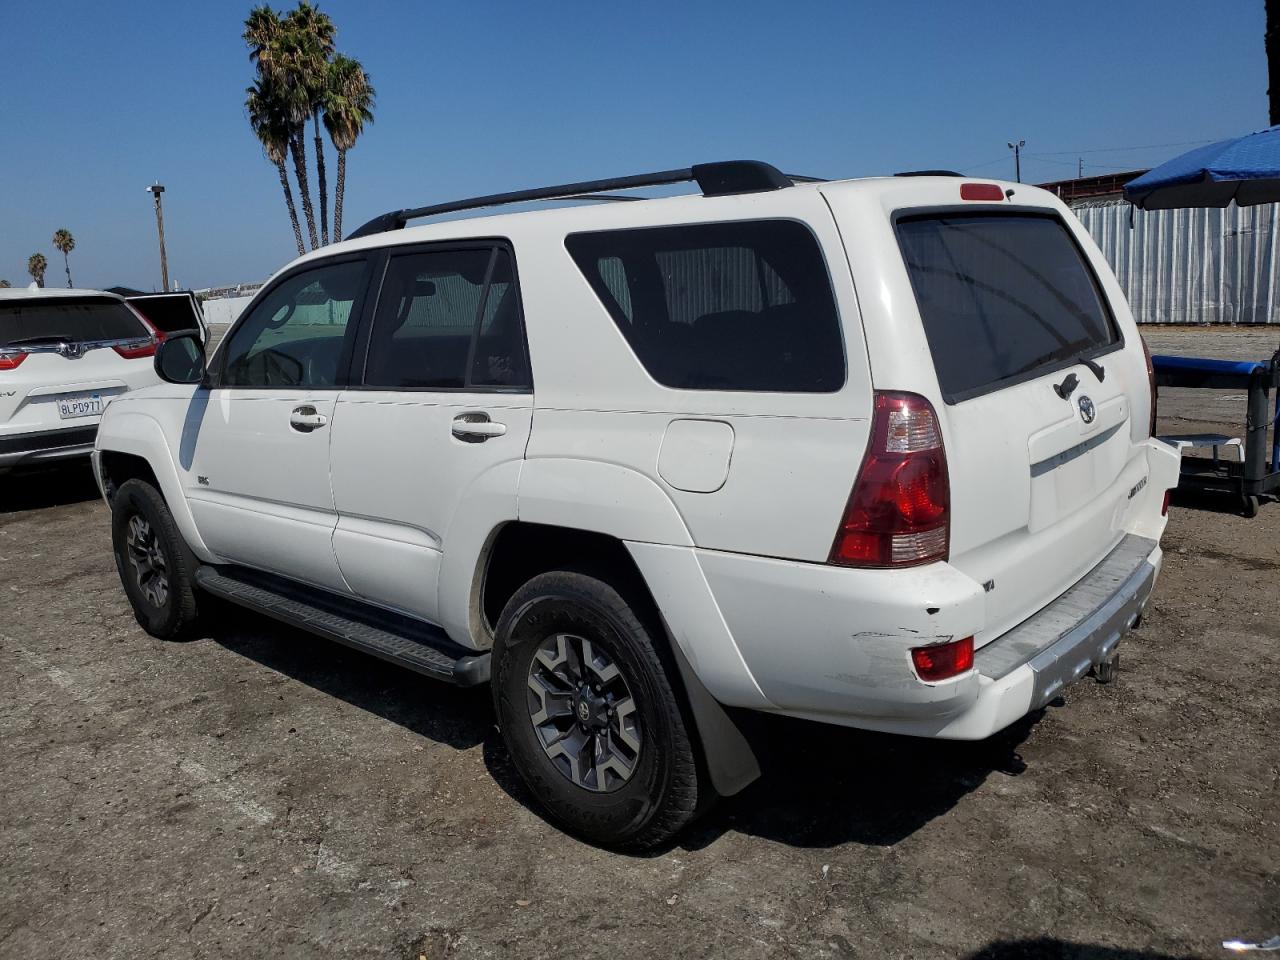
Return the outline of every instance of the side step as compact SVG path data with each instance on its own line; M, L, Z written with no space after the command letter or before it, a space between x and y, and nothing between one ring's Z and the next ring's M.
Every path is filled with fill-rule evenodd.
M202 565L194 576L199 587L209 593L287 624L365 652L433 678L467 687L487 682L490 675L490 654L472 652L452 642L443 631L428 624L321 591L311 590L289 581L250 571Z

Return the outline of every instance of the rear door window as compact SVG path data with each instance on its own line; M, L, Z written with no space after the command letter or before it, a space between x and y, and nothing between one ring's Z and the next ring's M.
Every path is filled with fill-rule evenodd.
M428 390L493 388L524 389L530 385L520 304L509 253L503 248L473 248L457 250L431 250L392 254L389 258L374 316L363 385L375 389L415 389Z
M833 392L843 387L845 376L843 341L830 279L816 238L802 223L773 219L571 234L566 240L566 248L649 374L665 387L704 390L795 392Z
M897 232L943 394L952 403L1034 376L1083 356L1094 356L1119 342L1117 331L1092 270L1064 224L1053 216L1001 215L936 215L904 218L898 222Z
M140 320L120 301L107 298L76 298L41 301L12 300L0 302L0 347L63 342L86 342L137 339L151 335Z

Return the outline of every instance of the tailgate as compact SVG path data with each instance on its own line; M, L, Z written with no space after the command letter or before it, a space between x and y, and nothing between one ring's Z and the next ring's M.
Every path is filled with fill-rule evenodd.
M1122 337L1093 269L1062 220L1046 212L931 213L901 218L896 227L945 404L941 410L952 501L950 562L987 589L986 631L976 638L980 645L1022 621L1070 588L1120 542L1128 504L1145 483L1148 462L1133 425L1134 398L1149 389L1126 354Z

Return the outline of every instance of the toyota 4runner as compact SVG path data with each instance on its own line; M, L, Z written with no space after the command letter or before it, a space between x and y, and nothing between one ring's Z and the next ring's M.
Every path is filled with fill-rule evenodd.
M641 849L674 835L709 796L734 794L760 772L726 706L922 737L982 739L1043 706L1089 670L1110 673L1121 634L1138 623L1162 561L1159 540L1178 467L1175 451L1152 439L1153 385L1141 338L1111 271L1085 230L1056 197L1034 187L931 174L830 182L785 176L765 163L737 161L395 211L286 267L261 289L207 364L196 335L170 336L154 358L163 386L118 396L99 428L94 467L112 511L116 564L140 624L160 638L189 631L214 596L451 683L490 683L498 722L516 768L556 821L593 841ZM520 201L619 200L454 220L406 228L409 220ZM701 193L649 200L603 192L692 180Z

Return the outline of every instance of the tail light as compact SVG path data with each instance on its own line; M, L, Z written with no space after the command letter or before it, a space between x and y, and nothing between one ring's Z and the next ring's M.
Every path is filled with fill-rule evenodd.
M1164 493L1161 511L1161 516L1167 516L1170 505L1172 490L1168 488Z
M26 358L28 354L22 351L0 351L0 371L13 370L17 368Z
M1157 407L1157 388L1152 356L1144 338L1140 337L1143 348L1151 398L1150 407L1150 436L1156 436Z
M857 567L902 567L943 560L948 557L950 508L947 466L938 422L931 404L923 397L909 393L877 392L870 444L842 518L828 561L833 564Z
M973 637L971 636L956 641L911 649L912 662L920 679L929 682L935 682L951 678L972 669L974 662L974 652Z
M165 339L165 334L154 327L151 322L131 305L125 304L128 308L147 329L150 335L149 339L144 342L114 345L113 348L118 355L125 359L136 359L154 356L159 343Z

